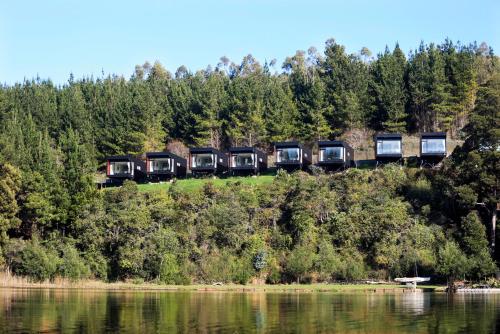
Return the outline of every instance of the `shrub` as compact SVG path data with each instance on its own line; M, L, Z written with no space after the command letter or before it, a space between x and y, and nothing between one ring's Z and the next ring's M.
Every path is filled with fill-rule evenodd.
M84 279L90 277L90 269L83 260L80 256L76 248L70 245L66 245L63 250L63 254L61 262L59 268L58 272L64 277L68 278L72 281L76 281L80 279Z
M295 247L289 255L286 261L286 269L287 273L296 279L297 283L300 283L301 279L303 279L304 275L307 274L312 267L315 260L315 254L311 247L309 247L306 245L299 245Z
M267 264L267 253L264 251L260 251L254 256L253 261L253 266L255 270L259 271L265 268Z
M255 273L254 269L250 263L249 259L244 257L242 258L234 258L232 268L232 281L236 283L243 284L247 284L252 277Z
M201 280L206 283L221 282L231 282L233 277L232 273L232 269L229 264L233 263L234 257L229 254L225 252L220 252L216 250L212 252L204 255L200 260Z
M362 255L356 250L350 250L346 249L341 255L342 259L340 267L336 276L341 279L348 281L352 281L361 279L366 277L366 270Z
M36 239L25 244L25 246L14 251L10 252L12 269L15 274L28 277L34 281L39 282L47 280L47 279L52 280L55 276L57 272L58 266L61 261L56 252L50 249L43 247Z
M93 277L98 279L107 280L108 276L107 274L109 269L108 267L108 263L106 259L101 252L96 250L94 251L88 252L83 255L84 259L88 266L91 272Z
M180 271L179 266L177 262L176 256L173 254L167 254L169 253L163 255L160 270L159 280L164 283L169 284L177 284L179 281L180 275L179 277Z
M315 267L317 268L319 275L320 280L329 281L332 277L341 267L341 262L340 258L334 249L332 244L328 242L324 241L320 243L318 255Z
M277 284L281 282L281 271L278 265L270 265L266 281L266 283L271 284Z

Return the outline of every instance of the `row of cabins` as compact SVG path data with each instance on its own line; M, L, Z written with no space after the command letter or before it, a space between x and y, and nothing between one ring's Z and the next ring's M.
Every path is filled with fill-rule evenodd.
M253 147L236 147L230 148L228 154L211 147L202 148L191 148L188 160L169 152L146 152L146 162L129 155L109 157L107 163L107 178L112 183L118 183L126 179L133 179L139 182L147 180L155 182L176 178L186 177L188 166L193 175L204 175L229 173L233 175L241 175L258 174L267 170L268 166L267 154ZM328 171L343 169L355 166L354 151L345 141L318 141L318 166ZM290 171L300 169L304 170L313 164L312 150L295 141L275 143L275 164L277 168ZM402 136L398 134L380 134L375 137L376 166L390 162L400 162L403 158L403 149ZM420 146L420 157L422 165L434 165L443 159L446 155L446 133L425 133L421 135Z

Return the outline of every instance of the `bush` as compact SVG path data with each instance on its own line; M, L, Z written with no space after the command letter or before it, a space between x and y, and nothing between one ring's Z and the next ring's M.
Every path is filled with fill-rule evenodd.
M460 278L468 272L470 267L470 264L466 256L463 252L454 241L447 241L442 248L439 249L438 256L438 261L437 272L447 278L450 285L455 279Z
M277 284L281 282L281 272L279 267L277 266L270 266L270 267L266 281L266 283L271 284Z
M255 270L259 271L265 268L267 264L267 253L264 251L260 251L254 256L253 261L253 266Z
M84 279L90 277L90 268L88 267L80 256L78 252L74 247L70 245L66 245L63 250L63 254L60 266L58 271L61 276L68 278L72 281L76 281L80 279Z
M15 245L20 247L9 252L12 270L15 274L28 277L36 282L41 282L47 280L53 280L57 272L58 266L61 262L61 260L55 251L46 248L39 244L38 240L33 240L23 245Z
M172 254L164 254L162 260L160 270L159 280L163 283L168 284L177 284L180 280L180 271L179 266L177 262L176 256Z
M286 261L286 270L288 274L295 278L298 284L303 279L305 274L307 274L312 267L315 260L316 255L311 247L304 245L299 245L295 247L289 255Z
M334 249L332 244L328 242L324 241L320 243L319 248L316 264L315 266L319 274L319 279L323 281L329 281L336 272L338 272L341 267L341 262L340 258Z
M232 273L232 269L230 266L235 260L233 256L225 252L220 252L215 249L212 253L204 254L200 261L200 271L201 269L200 277L202 281L206 283L223 282L227 283L232 281L233 277Z
M243 284L247 284L252 277L255 273L254 269L247 258L243 257L244 258L234 258L232 268L232 281L236 283Z
M84 259L88 266L93 277L98 279L107 280L108 276L108 269L109 271L108 263L105 257L98 251L91 251L93 252L88 252L83 255Z
M348 281L353 281L361 279L366 277L366 270L362 255L358 251L354 250L350 250L346 249L341 255L342 260L338 271L336 275L339 278Z

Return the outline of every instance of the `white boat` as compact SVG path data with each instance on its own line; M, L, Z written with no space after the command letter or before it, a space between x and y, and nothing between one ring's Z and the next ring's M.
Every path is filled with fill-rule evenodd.
M406 283L407 286L412 286L410 287L416 288L417 284L418 283L430 281L430 277L405 277L401 278L396 278L395 281L398 282L402 283Z
M405 277L401 278L396 278L395 280L396 282L405 283L418 283L430 281L430 277Z

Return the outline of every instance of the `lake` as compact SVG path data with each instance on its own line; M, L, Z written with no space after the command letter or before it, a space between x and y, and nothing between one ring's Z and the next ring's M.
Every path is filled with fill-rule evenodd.
M255 332L276 333L493 333L500 333L500 295L458 295L450 296L440 293L371 294L357 293L344 294L323 292L298 293L292 292L202 292L188 291L178 292L160 291L156 292L44 289L0 289L0 332L17 333L37 332L50 333L62 332L117 333L159 333L196 332L251 333Z

